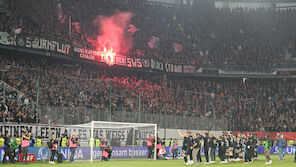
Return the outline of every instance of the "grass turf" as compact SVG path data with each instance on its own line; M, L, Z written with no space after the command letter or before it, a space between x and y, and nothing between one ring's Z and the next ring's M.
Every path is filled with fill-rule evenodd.
M25 165L25 166L48 167L53 167L51 166L60 167L99 167L97 166L104 167L184 167L184 161L180 159L181 160L156 160L158 161L150 160L132 160L128 159L124 160L112 160L111 158L111 161L107 162L96 161L92 163L86 161L80 162L68 163L70 162L65 161L61 164L57 164L53 165L52 164L48 164L48 162L37 162L29 163L29 165ZM296 163L294 163L294 156L296 155L285 155L285 160L283 161L279 161L279 156L277 155L272 155L271 157L273 161L271 165L265 165L265 159L264 155L260 155L258 160L255 160L253 163L245 164L242 162L233 162L226 164L220 164L220 160L219 162L217 159L216 164L210 164L206 165L202 164L197 166L213 167L217 166L226 167L239 167L244 166L261 167L265 166L280 167L295 167ZM5 167L6 166L24 166L24 165L17 163L19 164L11 164L9 163L5 165L0 165L1 166ZM204 162L204 157L202 158L203 162Z

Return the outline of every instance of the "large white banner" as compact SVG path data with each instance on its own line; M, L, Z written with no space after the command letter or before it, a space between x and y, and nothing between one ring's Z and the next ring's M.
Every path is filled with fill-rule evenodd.
M22 135L24 131L28 131L32 133L34 137L49 138L50 130L56 137L60 137L62 133L63 134L67 134L69 137L74 131L80 139L82 141L89 141L90 135L91 137L91 132L90 127L88 128L81 127L77 126L65 125L57 125L51 126L49 129L49 126L44 124L42 125L14 124L9 123L7 124L1 124L0 127L0 134L5 134L9 132L11 135L16 134L20 136ZM105 138L109 140L113 138L121 139L123 141L130 139L132 139L132 135L133 129L129 128L121 129L120 128L114 129L105 129L101 128L103 129L94 129L94 137ZM139 130L135 129L135 138L136 138L140 140L147 139L149 136L154 135L154 127L150 127L152 128L147 128Z

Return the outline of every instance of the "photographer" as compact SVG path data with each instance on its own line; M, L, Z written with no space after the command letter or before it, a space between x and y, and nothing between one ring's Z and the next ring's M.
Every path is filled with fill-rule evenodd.
M73 133L70 139L69 140L69 145L71 153L70 156L70 160L68 161L73 162L74 162L74 157L76 149L78 145L79 141L78 136L77 138L76 133Z
M55 164L54 161L55 153L56 155L57 151L58 147L57 148L58 141L54 135L53 135L51 140L49 142L49 147L51 151L51 155L49 163L51 164Z
M8 156L11 162L11 163L15 163L14 160L14 159L11 152L11 141L10 143L11 138L9 133L7 133L5 139L4 137L5 141L4 144L4 148L5 154L4 154L2 163L5 164L6 162L6 157Z
M284 159L284 155L283 154L285 153L283 153L285 146L286 148L286 143L284 137L284 135L282 134L278 134L277 137L277 144L279 152L280 160L281 161L285 160Z
M31 135L33 134L29 133L27 132L29 131L25 131L22 137L22 146L21 144L23 156L22 158L22 162L23 164L27 164L28 149L30 144L29 142L31 139Z

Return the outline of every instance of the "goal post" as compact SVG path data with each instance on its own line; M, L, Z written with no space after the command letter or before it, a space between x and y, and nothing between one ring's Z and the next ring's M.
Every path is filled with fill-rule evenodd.
M146 140L151 136L155 136L154 158L156 161L157 129L157 124L134 123L118 122L93 121L85 124L75 125L70 125L72 126L87 129L90 131L89 137L89 141L85 138L83 143L89 143L89 154L90 162L101 159L103 152L97 144L96 141L100 140L104 138L106 140L107 146L111 146L115 152L114 154L114 158L128 158L132 159L137 158L147 158L147 152L148 154Z

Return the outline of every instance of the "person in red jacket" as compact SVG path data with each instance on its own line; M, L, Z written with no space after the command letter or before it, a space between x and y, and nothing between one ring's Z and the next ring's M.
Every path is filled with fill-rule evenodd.
M50 143L51 155L51 157L49 163L51 164L55 164L54 161L54 157L57 152L58 148L57 143L58 145L58 140L57 140L55 135L53 135L51 140L50 141L51 145Z

